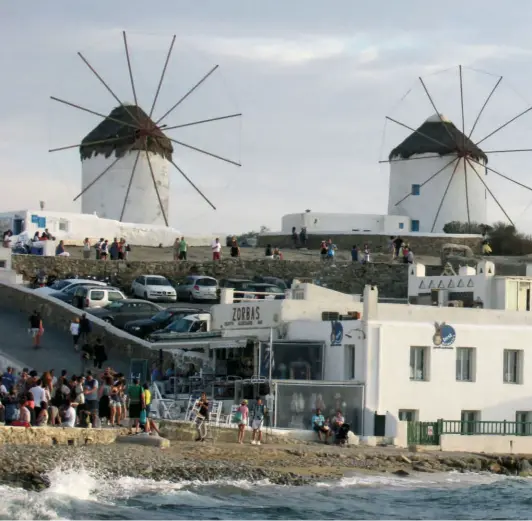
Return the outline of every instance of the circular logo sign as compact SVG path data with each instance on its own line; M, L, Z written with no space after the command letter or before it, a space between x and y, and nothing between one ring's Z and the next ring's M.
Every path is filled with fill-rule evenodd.
M435 332L433 336L433 344L437 347L449 347L453 345L456 339L456 333L453 327L447 324L443 323L441 324L435 323Z

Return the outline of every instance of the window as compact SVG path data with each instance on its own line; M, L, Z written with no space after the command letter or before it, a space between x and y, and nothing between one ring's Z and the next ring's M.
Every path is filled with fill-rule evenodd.
M420 185L418 184L412 184L412 190L411 195L418 196L420 195Z
M114 291L109 291L108 296L109 303L110 302L114 302L112 301L120 300L124 299L124 297L120 292Z
M404 229L404 223L400 222L402 223L399 223L399 229Z
M151 286L169 286L171 285L167 279L163 277L147 277L146 284L146 285Z
M217 281L214 279L208 278L204 278L202 279L197 279L196 284L200 286L214 287L217 286Z
M478 431L478 423L480 420L480 411L471 411L463 410L461 413L461 423L462 421L461 430L461 434L473 434Z
M522 435L532 435L532 411L517 411L516 414L516 427L515 434Z
M456 380L459 381L471 382L474 381L474 360L475 350L472 348L456 348Z
M61 231L68 232L69 230L69 221L64 220L60 220L58 224L58 229Z
M410 347L410 380L423 381L428 380L428 359L429 351L427 347Z
M95 290L90 293L90 299L94 301L99 301L104 299L104 295L105 295L104 291L100 290Z
M420 227L420 223L419 220L412 220L411 223L411 231L416 232L418 232Z
M503 380L505 383L522 384L522 367L523 351L519 350L504 350L504 369Z
M400 421L417 421L418 414L418 410L399 410L398 413L398 417Z
M355 380L355 345L351 344L352 345L345 345L345 375L347 380Z

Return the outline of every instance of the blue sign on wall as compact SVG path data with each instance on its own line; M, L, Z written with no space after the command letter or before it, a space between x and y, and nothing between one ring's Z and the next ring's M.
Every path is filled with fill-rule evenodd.
M341 346L343 339L343 326L341 322L337 321L331 321L331 335L330 333L331 346Z
M31 223L34 224L38 224L39 220L39 219L38 215L33 215L35 214L31 215Z
M46 218L44 217L39 217L38 220L38 227L41 228L46 228Z
M444 322L441 323L435 322L435 332L433 336L433 343L435 348L452 349L453 344L456 340L456 332L454 328Z

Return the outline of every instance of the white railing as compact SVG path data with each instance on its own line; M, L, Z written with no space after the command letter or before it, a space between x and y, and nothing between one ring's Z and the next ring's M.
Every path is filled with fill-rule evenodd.
M252 291L238 290L234 290L236 293L245 295L242 297L233 297L233 302L253 301L258 300L274 300L281 295L285 297L283 294L275 292L262 292ZM259 296L265 296L262 298Z

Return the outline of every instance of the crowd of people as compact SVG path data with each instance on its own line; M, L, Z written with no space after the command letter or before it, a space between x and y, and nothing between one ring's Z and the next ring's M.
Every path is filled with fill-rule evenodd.
M90 259L91 253L91 249L94 248L96 260L127 260L128 256L131 251L131 247L124 238L117 239L116 236L110 244L109 239L101 238L92 246L89 238L88 237L83 240L83 255L84 259Z
M53 369L40 374L25 367L18 375L12 366L7 368L0 378L0 422L8 426L33 427L53 426L95 428L105 425L109 427L125 426L127 420L135 433L142 431L159 433L156 424L150 419L151 393L148 382L142 386L137 378L128 384L124 375L108 368L98 375L89 370L79 375L68 375L67 370L62 370L60 375L56 376Z

